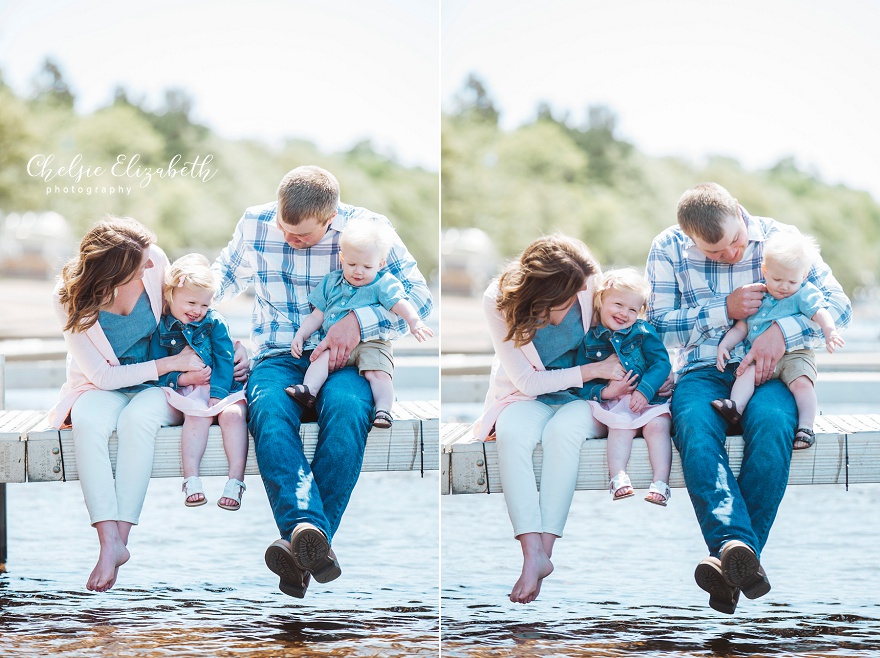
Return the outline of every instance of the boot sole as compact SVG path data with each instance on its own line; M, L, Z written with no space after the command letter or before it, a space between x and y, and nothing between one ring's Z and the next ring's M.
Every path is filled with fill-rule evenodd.
M293 560L297 567L304 571L309 571L317 582L326 583L336 579L342 574L338 561L329 555L330 545L323 533L318 528L297 526L291 538L292 554Z
M765 595L772 589L765 575L760 573L760 563L754 552L744 544L738 544L728 548L726 545L721 554L722 570L725 579L731 586L738 587L747 598L754 599Z

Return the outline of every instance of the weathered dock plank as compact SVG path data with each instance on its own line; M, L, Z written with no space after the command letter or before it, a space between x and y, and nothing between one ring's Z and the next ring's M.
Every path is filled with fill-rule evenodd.
M20 412L0 411L0 482L17 482L66 481L78 479L72 433L68 430L56 430L48 427L45 412ZM368 436L362 471L390 471L435 470L439 469L439 402L397 402L392 409L394 424L391 429L373 429ZM180 454L180 427L164 427L159 432L156 440L152 477L182 477ZM208 443L200 473L205 476L225 476L228 470L219 428L215 425L210 430ZM318 436L318 424L306 423L301 426L301 436L308 459L313 458ZM246 474L259 474L251 438ZM110 440L111 461L115 468L118 441L114 432ZM3 427L16 427L15 422L24 422L27 428L3 433Z
M815 424L816 442L811 449L793 452L789 485L861 483L880 482L880 414L820 416ZM495 442L478 442L474 440L470 424L444 424L441 430L443 477L441 488L443 494L497 493L502 491ZM606 439L589 438L585 441L580 457L576 490L605 490L608 486ZM646 444L642 439L635 439L627 471L636 489L647 489L652 479ZM742 462L744 446L742 437L730 436L726 443L732 470L737 476ZM684 487L679 454L673 449L672 469L669 483L671 487ZM540 479L542 450L540 444L532 455L536 481Z

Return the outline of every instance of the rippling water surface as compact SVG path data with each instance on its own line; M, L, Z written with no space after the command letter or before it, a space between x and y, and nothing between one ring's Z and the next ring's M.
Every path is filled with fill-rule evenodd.
M313 581L304 600L293 599L277 591L278 578L265 567L262 555L277 533L259 477L250 477L241 512L225 512L214 505L225 479L204 478L210 504L199 508L184 508L179 479L152 480L144 512L129 541L133 559L121 568L117 584L109 593L91 594L84 585L97 557L97 537L90 527L78 483L37 483L8 485L9 543L8 573L0 577L0 656L187 656L436 656L438 644L438 473L432 470L422 480L417 473L369 473L362 476L333 545L343 568L342 578L324 585Z
M518 544L513 540L502 495L443 496L442 505L442 640L444 657L465 656L780 656L880 656L880 485L853 485L847 493L842 485L789 487L762 558L773 588L769 594L753 602L742 597L735 616L722 615L707 607L708 596L693 583L693 568L707 554L686 491L676 488L667 509L645 503L640 496L613 503L605 492L576 492L564 539L557 542L553 557L555 571L545 581L538 601L524 606L508 602L507 596L522 564Z

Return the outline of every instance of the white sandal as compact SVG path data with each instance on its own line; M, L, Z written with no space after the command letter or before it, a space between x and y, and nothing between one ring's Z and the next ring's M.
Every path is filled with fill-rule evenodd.
M217 504L220 508L231 511L237 511L241 505L241 500L243 493L246 489L245 483L239 480L233 478L229 478L224 488L222 495ZM237 501L235 505L226 505L221 503L222 498L227 498Z
M188 507L194 507L201 506L207 503L207 500L201 479L197 476L191 476L183 480L182 491L186 494L185 499L185 505ZM191 496L199 494L202 496L200 499L193 501L188 500Z
M615 477L611 479L609 489L614 501L622 500L623 499L634 496L634 493L631 481L627 474L623 471L620 471ZM627 487L630 487L630 492L622 495L617 495L618 492Z
M649 486L648 495L646 495L645 500L650 503L666 507L667 503L671 496L671 491L667 483L660 481L655 481ZM656 494L663 497L663 501L661 502L652 498L650 494Z

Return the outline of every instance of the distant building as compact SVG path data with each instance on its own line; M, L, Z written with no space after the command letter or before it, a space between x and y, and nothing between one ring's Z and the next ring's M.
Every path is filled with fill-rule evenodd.
M0 276L9 277L51 278L58 273L66 260L72 256L76 247L69 224L65 218L56 212L49 212L0 213Z
M454 294L479 297L496 274L499 267L499 256L488 234L477 228L450 228L443 232L441 242L441 289L443 294Z

